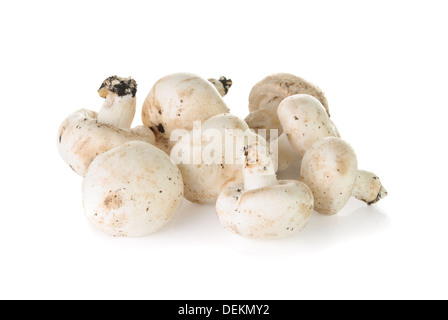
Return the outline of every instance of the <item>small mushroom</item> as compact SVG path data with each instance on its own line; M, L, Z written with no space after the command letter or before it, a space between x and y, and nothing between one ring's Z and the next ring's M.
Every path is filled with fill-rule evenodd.
M171 152L171 157L178 165L183 177L185 188L185 198L191 202L204 204L207 203L215 203L221 191L231 184L238 184L243 182L243 174L242 165L237 163L242 154L242 149L244 146L244 135L248 128L247 124L242 120L235 116L228 114L221 114L213 117L202 123L200 128L194 129L181 137L180 141L176 143ZM241 150L233 146L241 144ZM198 151L199 155L193 154Z
M91 164L84 179L82 192L85 213L90 221L102 231L114 236L124 236L135 237L147 235L161 229L174 215L181 203L183 196L183 184L181 175L177 167L165 153L157 148L145 142L133 141L121 145L98 156Z
M263 79L252 88L249 98L249 107L250 113L246 119L245 119L251 129L265 129L269 132L272 129L277 129L279 136L283 130L277 115L277 108L282 100L292 95L299 94L308 94L313 96L321 102L329 116L328 102L321 89L315 85L301 78L291 74L281 73L271 75Z
M222 76L218 79L211 78L207 80L212 83L218 91L223 98L227 94L229 90L232 85L232 80Z
M194 121L204 121L216 115L230 112L218 91L212 83L196 75L185 73L179 73L164 77L155 83L144 102L142 110L142 119L144 124L152 129L156 137L156 146L163 150L169 154L171 149L176 141L170 141L171 134L174 130L179 129L192 130Z
M323 214L332 215L338 213L348 201L351 196L363 201L370 205L387 196L387 192L382 185L378 177L372 173L358 169L357 157L354 151L350 145L341 139L336 137L326 137L316 142L306 151L301 164L301 181L308 185L313 192L315 203L315 210Z
M93 159L102 153L129 141L144 141L152 144L156 141L154 135L150 129L144 126L140 126L130 129L135 110L135 104L136 84L133 79L113 76L105 80L98 91L101 97L107 98L98 114L93 111L82 109L74 113L65 119L61 125L58 132L58 139L57 143L59 152L64 161L79 175L84 176Z
M312 96L307 94L297 94L286 98L278 105L278 117L291 146L298 154L301 159L304 154L314 142L329 136L338 136L337 130L331 121L324 107L319 100Z
M258 149L259 145L255 142L248 145L245 150L244 173L244 184L232 186L222 192L217 200L216 207L217 215L222 225L227 229L235 233L246 237L263 239L283 237L302 230L308 222L313 209L313 196L310 189L302 182L291 180L278 181L275 174L275 167L271 158Z

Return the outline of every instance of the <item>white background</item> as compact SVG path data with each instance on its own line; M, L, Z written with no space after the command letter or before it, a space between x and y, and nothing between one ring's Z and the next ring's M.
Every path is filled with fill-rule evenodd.
M349 299L448 298L448 237L446 128L448 75L447 1L166 1L109 1L2 1L0 5L0 94L1 120L0 298L87 299L97 298L176 299ZM146 238L128 239L113 238L97 231L84 216L81 195L82 178L72 172L57 154L56 137L59 125L66 116L80 108L99 110L102 102L96 91L103 80L110 75L133 76L138 82L138 110L134 124L139 124L141 104L154 82L165 75L180 71L194 72L206 78L224 75L233 79L234 85L225 100L235 115L246 117L248 95L252 85L273 72L289 72L305 78L321 87L327 95L332 116L343 136L356 150L360 167L378 173L390 196L371 208L353 199L337 216L327 217L314 212L307 229L290 238L271 241L253 241L234 236L220 226L212 206L193 205L185 202L175 218L164 230Z

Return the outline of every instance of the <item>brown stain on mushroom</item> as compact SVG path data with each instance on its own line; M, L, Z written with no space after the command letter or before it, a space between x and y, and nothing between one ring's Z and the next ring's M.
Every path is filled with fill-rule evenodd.
M268 219L262 216L260 217L259 215L260 220L260 224L263 228L261 229L269 229L273 227L275 223L275 221L271 219Z
M211 203L209 202L212 198L214 200L218 195L215 190L203 190L199 189L193 190L190 188L186 189L185 188L184 194L185 198L194 203L203 204Z
M312 209L313 207L309 208L311 207L306 203L304 202L300 204L300 212L301 212L308 217L311 215Z
M118 209L122 207L123 203L122 197L118 191L117 192L113 192L108 194L108 195L104 200L104 204L106 208L110 210L114 210Z
M96 156L108 150L108 146L99 143L94 141L92 143L92 137L88 136L83 137L77 142L73 146L73 152L77 157L83 168L87 169Z
M344 157L337 156L335 161L336 161L337 168L337 172L341 175L343 176L346 175L350 168L351 164L351 162L343 158Z
M88 158L88 155L89 157L91 152L90 152L89 148L85 148L87 147L91 140L91 137L88 136L83 139L80 139L79 143L76 143L74 147L75 147L75 154L77 154L81 156L83 158Z
M279 101L283 100L282 97L280 97L276 95L275 95L270 99L268 100L267 104L270 104L274 102L274 101L281 100Z
M326 158L324 154L320 152L316 152L311 154L312 158L310 162L311 163L315 165L315 172L319 171L327 167L326 166L325 161L326 163Z
M247 146L249 147L245 147L244 152L245 161L244 163L244 167L250 169L258 167L261 166L258 152L251 146Z
M223 184L221 186L221 190L223 190L226 186L230 186L229 185L237 180L237 177L230 177L229 179L225 180Z
M120 234L117 235L119 236L126 236L121 229L125 227L128 222L128 219L126 215L124 214L114 214L114 216L110 219L109 226L111 228Z
M147 104L145 104L142 109L142 119L146 119L148 118L148 114L147 109L145 106Z
M228 224L226 227L230 230L236 234L241 234L241 233L238 228L235 224Z
M99 214L99 212L95 210L95 214L91 218L92 222L103 232L113 235L115 237L126 237L129 235L122 229L127 225L128 221L128 217L124 214L119 214L113 213L107 217L103 215Z
M263 221L259 221L259 224L257 224L253 226L248 229L249 237L253 237L252 238L257 234L256 238L274 238L278 236L278 234L274 233L271 229L273 228L275 221L263 218L262 217Z
M194 93L195 89L193 88L188 88L190 89L186 89L184 90L178 91L178 94L179 98L183 100L183 99L191 97ZM187 81L186 79L185 81Z
M149 177L153 177L151 176L155 175L156 172L154 171L152 167L148 168L145 168L144 171L145 175ZM139 180L141 180L138 178L142 178L144 177L140 177L140 176L136 178Z

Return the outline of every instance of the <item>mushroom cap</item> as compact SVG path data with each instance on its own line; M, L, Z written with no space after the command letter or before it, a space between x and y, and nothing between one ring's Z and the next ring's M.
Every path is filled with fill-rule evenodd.
M157 148L145 142L133 141L124 144L100 155L94 160L88 170L83 183L83 198L85 213L90 221L102 231L114 236L127 236L134 237L147 235L161 229L174 215L181 203L183 196L183 186L182 177L177 167L165 153Z
M192 130L194 121L204 121L216 115L229 112L229 110L219 93L212 83L196 75L185 73L179 73L166 76L155 83L144 102L142 110L142 117L143 123L154 131L157 140L161 140L168 145L166 149L169 150L174 143L169 143L171 133L176 129Z
M306 151L301 164L301 181L308 185L314 195L315 205L315 210L323 214L332 215L340 211L352 195L358 171L357 168L357 157L352 147L347 143L341 139L336 137L327 137L316 142Z
M239 185L231 186L220 194L216 204L216 209L217 215L222 225L227 229L235 233L246 237L264 239L284 237L290 235L303 229L309 221L313 208L313 196L311 191L304 183L293 180L282 180L276 185L252 190L247 192L243 192L244 185Z
M249 109L251 114L245 119L251 129L275 129L279 130L279 135L283 131L277 115L277 108L282 100L292 95L299 94L308 94L313 96L319 100L329 115L328 103L322 90L315 85L301 78L291 74L281 73L268 76L257 83L252 89L249 96Z
M173 153L178 152L179 148L185 150L200 142L202 146L202 150L206 149L219 148L222 150L222 160L218 163L208 163L203 160L199 163L190 162L177 164L183 176L185 191L185 198L192 202L199 203L214 203L223 189L232 184L238 184L243 182L243 166L237 162L241 157L242 151L235 150L230 163L226 163L226 156L225 152L226 148L223 142L233 147L232 141L213 140L207 141L206 137L204 134L208 129L218 130L222 138L225 138L225 129L233 129L238 130L243 134L248 128L247 124L237 117L229 114L221 114L213 117L204 122L201 127L202 132L200 141L194 141L192 131L188 135L188 139L182 138L175 146L172 150L172 158L176 157ZM234 139L242 139L242 135L238 137Z
M98 113L85 109L81 109L65 119L61 125L58 132L58 151L65 162L77 173L81 176L85 175L88 168L93 160L99 155L126 142L133 141L142 141L153 144L155 140L154 134L148 127L141 126L131 129L123 129L107 124L98 122Z
M282 125L283 129L286 134L291 145L298 153L301 158L304 154L314 142L329 136L338 136L334 126L327 114L325 109L318 99L308 94L298 94L285 98L278 107L278 116Z

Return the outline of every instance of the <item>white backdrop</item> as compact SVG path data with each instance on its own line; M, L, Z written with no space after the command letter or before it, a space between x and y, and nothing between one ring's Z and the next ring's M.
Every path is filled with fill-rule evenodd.
M0 245L0 298L30 298L245 299L447 298L448 236L446 131L448 74L447 1L231 1L109 1L2 1L0 5L0 86L2 118ZM102 101L96 91L103 80L110 75L133 76L138 82L138 111L134 124L139 125L141 104L155 81L167 74L182 71L197 73L205 78L223 75L232 78L234 85L225 100L234 114L243 117L248 113L247 101L251 86L265 76L275 72L289 72L314 82L326 92L333 119L344 137L356 150L360 167L377 173L389 192L389 197L371 208L353 199L338 216L326 217L314 212L308 227L291 238L269 241L248 240L233 235L221 227L211 206L200 206L185 202L174 220L162 231L144 238L124 239L110 237L97 231L84 216L81 195L82 178L73 173L58 155L56 147L57 128L67 115L82 107L99 111Z

